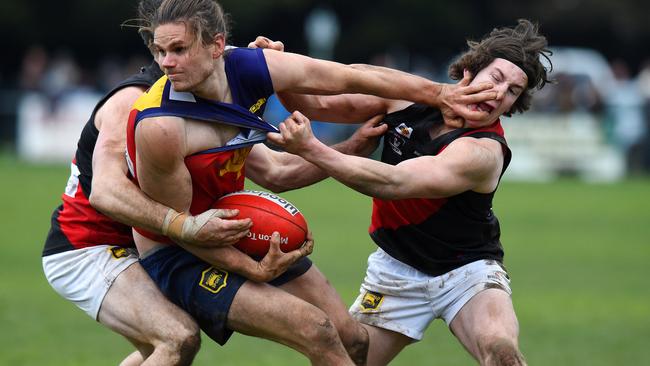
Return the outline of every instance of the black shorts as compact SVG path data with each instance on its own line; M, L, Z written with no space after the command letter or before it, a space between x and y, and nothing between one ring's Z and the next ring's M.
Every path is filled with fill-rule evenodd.
M233 331L227 328L227 316L231 305L236 293L247 279L235 273L230 273L212 266L177 246L169 246L153 253L140 261L142 266L167 298L190 314L206 334L220 345L224 345L232 335ZM292 266L283 274L269 283L274 286L279 286L292 280L302 275L311 267L312 263L308 258L304 257Z

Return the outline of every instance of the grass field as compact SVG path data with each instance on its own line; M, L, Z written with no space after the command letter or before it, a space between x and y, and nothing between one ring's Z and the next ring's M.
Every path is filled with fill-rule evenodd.
M638 179L611 185L591 185L569 180L546 184L503 183L495 203L495 210L501 219L507 266L513 280L513 296L521 327L521 348L531 365L650 365L650 180ZM2 208L0 219L3 250L0 259L0 365L115 365L132 349L126 341L97 324L54 292L43 277L40 261L42 243L48 229L50 212L58 204L68 173L66 166L31 166L0 156ZM365 231L369 222L370 200L332 181L328 181L316 186L283 195L301 208L308 220L317 240L313 258L348 303L354 299L364 273L366 257L374 249ZM235 335L226 347L219 347L205 337L195 365L307 365L306 359L291 350L266 341ZM435 321L423 341L407 348L392 365L473 365L472 360L450 334L441 321Z

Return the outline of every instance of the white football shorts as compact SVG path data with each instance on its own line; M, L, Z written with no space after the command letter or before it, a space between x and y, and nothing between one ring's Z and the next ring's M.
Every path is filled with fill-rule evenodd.
M42 258L43 270L48 281L57 293L74 304L96 320L103 300L109 289L117 277L132 264L138 261L137 251L133 248L124 248L117 246L102 245L72 250L47 256Z
M382 248L369 255L366 276L360 288L360 294L350 308L351 315L363 323L401 333L415 340L422 340L424 331L435 318L442 318L448 326L459 311L473 296L486 289L497 288L511 294L510 281L506 271L496 260L480 260L470 263L439 276L430 276L390 256Z

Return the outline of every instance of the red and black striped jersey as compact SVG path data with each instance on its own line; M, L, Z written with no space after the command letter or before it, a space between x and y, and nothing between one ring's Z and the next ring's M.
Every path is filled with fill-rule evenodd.
M501 243L499 222L492 209L492 200L496 191L486 194L468 191L449 197L437 199L425 199L421 198L394 200L373 199L372 219L369 232L376 244L393 257L427 274L437 276L471 262L481 259L503 260L503 251ZM487 127L475 129L458 129L431 139L429 132L434 125L443 123L440 111L430 107L416 104L397 112L387 115L383 121L390 127L385 135L381 160L393 166L405 160L427 155L436 156L459 137L491 138L501 143L504 153L504 164L501 172L502 176L510 161L511 153L508 147L499 121Z
M152 62L150 66L142 68L139 73L133 75L123 81L104 96L96 105L89 119L82 130L75 156L71 164L71 174L62 197L63 203L54 210L51 221L51 227L46 239L43 255L45 256L70 250L104 244L117 245L128 247L134 245L130 227L115 221L94 209L88 201L91 191L91 183L93 178L92 163L93 153L99 132L95 125L95 116L100 107L113 95L120 90L132 86L140 86L148 88L161 77L162 73L156 64Z

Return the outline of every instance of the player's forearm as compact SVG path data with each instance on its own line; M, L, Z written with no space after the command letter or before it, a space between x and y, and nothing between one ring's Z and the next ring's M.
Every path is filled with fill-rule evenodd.
M362 122L377 114L386 114L386 100L375 96L358 94L346 94L333 96L289 93L277 93L278 98L288 111L299 111L312 120L349 124Z
M275 170L278 174L271 178L266 182L260 184L265 188L277 193L304 187L317 183L329 177L328 173L316 165L308 161L297 155L286 153L275 153L277 162L276 165L279 168ZM354 135L346 140L331 146L331 149L347 155L367 156L373 152L376 145L371 143L368 139L360 138Z
M260 271L259 263L241 251L233 247L208 248L186 244L179 244L185 249L204 261L220 269L238 274L256 282L266 282L273 279Z
M388 99L407 100L418 103L429 104L435 106L435 102L442 89L441 85L421 77L389 69L377 67L362 68L329 61L315 59L295 54L268 50L264 51L274 87L276 92L286 92L323 95L350 94L368 94Z
M395 179L394 167L374 160L355 156L347 155L328 147L319 141L316 141L310 149L304 151L301 155L305 159L318 167L330 176L349 187L359 192L369 196L380 198L391 199L398 198L398 193L400 182Z
M99 211L115 220L130 226L139 227L155 233L160 233L164 218L169 208L150 199L122 173L121 176L108 177L95 175L92 186L92 192L89 200L92 206Z
M348 93L361 93L374 95L388 99L403 100L430 105L436 107L440 107L441 103L440 97L443 85L421 77L400 71L388 68L370 65L360 64L355 64L346 66L355 71L346 76L353 90Z

